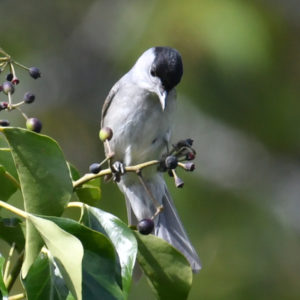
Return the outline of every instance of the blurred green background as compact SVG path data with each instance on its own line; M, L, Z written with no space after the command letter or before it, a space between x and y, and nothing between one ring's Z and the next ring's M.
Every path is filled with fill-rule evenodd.
M84 173L90 164L103 158L102 146L97 137L100 124L101 106L110 88L128 70L143 51L152 46L165 45L177 48L183 56L184 76L178 88L178 113L173 141L190 136L195 140L197 170L191 174L179 173L185 181L184 190L176 190L172 181L166 178L184 224L202 260L203 270L195 276L189 299L222 300L273 299L300 299L300 86L300 2L296 0L245 0L129 1L13 0L2 0L0 4L1 46L19 61L29 66L36 65L42 70L42 79L34 81L21 71L19 75L21 82L17 95L32 89L38 98L33 105L26 107L27 115L38 117L43 121L43 132L58 140L67 158ZM126 220L124 199L114 184L102 184L103 194L100 206ZM145 280L143 279L132 287L131 299L155 299ZM24 126L24 121L16 112L7 116L13 125Z

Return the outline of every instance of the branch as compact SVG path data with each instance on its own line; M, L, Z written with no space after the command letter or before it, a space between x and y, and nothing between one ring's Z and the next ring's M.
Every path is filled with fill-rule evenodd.
M83 176L77 180L73 182L73 187L74 189L89 181L93 179L107 175L112 174L112 170L109 168L106 169L101 171L97 174L88 173ZM138 172L144 168L151 166L160 164L160 161L158 160L153 160L151 161L146 162L133 166L131 166L125 167L125 171L128 172Z

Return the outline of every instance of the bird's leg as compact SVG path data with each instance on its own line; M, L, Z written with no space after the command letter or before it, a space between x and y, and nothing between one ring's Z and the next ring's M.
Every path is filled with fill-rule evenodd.
M113 175L113 179L115 182L119 182L121 177L121 176L125 174L125 168L123 163L119 161L115 161L111 166L111 168Z
M145 190L149 196L153 203L156 208L156 210L154 214L151 218L152 220L163 211L164 208L163 205L161 205L153 195L150 190L147 186L142 175L141 170L139 170L136 172L141 183Z

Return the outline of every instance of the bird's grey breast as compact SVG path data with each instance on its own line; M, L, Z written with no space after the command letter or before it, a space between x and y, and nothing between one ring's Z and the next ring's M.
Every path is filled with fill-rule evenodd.
M170 91L165 110L163 110L157 95L151 92L146 89L129 84L125 84L120 86L109 106L104 117L103 125L113 128L114 136L110 142L112 149L116 155L115 159L123 161L126 165L138 163L152 159L158 159L170 136L172 121L172 116L175 106L175 91Z

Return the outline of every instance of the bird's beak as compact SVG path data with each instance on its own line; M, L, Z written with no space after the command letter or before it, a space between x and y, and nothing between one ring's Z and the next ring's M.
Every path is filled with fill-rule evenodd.
M158 89L157 95L158 95L161 105L163 111L165 110L167 95L168 97L168 92L164 90L160 89Z

